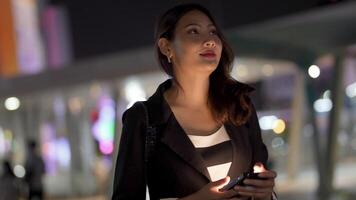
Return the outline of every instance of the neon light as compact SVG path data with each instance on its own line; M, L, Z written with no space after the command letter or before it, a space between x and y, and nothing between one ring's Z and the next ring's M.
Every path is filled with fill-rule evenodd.
M106 155L108 155L112 153L114 148L114 145L112 141L100 141L99 144L99 148L102 153Z
M93 127L92 125L92 130L94 138L99 142L99 150L104 154L111 154L113 150L113 144L115 128L115 112L114 101L110 98L106 97L102 97L99 102L98 107L99 105L99 109L97 118L94 122Z

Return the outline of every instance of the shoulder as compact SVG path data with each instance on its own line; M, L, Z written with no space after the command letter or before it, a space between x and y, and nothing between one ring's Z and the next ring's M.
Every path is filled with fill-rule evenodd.
M228 88L226 89L233 90L234 92L243 93L250 93L256 90L255 89L255 88L248 84L237 81L237 80L234 79L228 82Z
M144 103L142 102L136 102L129 108L125 111L124 112L122 116L122 121L124 122L128 120L132 120L139 121L144 119L144 112L145 112L142 104Z

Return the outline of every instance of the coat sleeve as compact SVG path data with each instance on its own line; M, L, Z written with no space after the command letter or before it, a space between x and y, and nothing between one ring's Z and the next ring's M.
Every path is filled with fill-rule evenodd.
M252 107L252 111L251 116L249 121L250 127L251 140L253 155L253 161L251 164L251 169L255 163L258 162L262 162L265 167L267 166L268 156L268 152L266 146L263 142L261 131L257 114L256 110L253 104L251 102Z
M144 168L144 135L145 131L144 124L144 116L142 110L137 103L123 113L123 125L117 160L115 170L113 190L112 200L124 200L129 199L142 200L146 199L146 184Z

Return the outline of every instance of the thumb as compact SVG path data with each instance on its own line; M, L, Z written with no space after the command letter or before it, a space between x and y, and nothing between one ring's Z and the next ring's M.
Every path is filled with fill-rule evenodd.
M221 186L222 187L230 182L230 178L231 177L227 176L226 177L221 179L214 182L212 182L213 186L217 186L215 187Z

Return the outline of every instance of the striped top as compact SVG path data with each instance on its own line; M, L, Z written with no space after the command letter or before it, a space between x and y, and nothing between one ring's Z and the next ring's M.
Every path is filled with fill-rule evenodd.
M226 177L231 166L232 160L232 144L230 139L223 125L219 130L212 134L207 136L187 135L195 147L197 151L201 154L207 167L210 176L212 181L216 181ZM274 192L272 194L272 200L279 200ZM176 200L179 198L164 198L163 200Z
M197 150L201 155L204 161L212 181L216 181L221 179L227 176L229 170L232 162L232 146L231 141L226 131L224 126L220 126L222 127L214 133L206 136L187 135Z
M207 136L187 135L195 147L197 151L201 154L207 167L210 176L212 181L216 181L226 177L231 166L232 160L232 144L224 126L222 126L219 130L212 134ZM278 199L274 191L272 194L272 200L278 200ZM176 200L179 198L164 198L163 200Z

